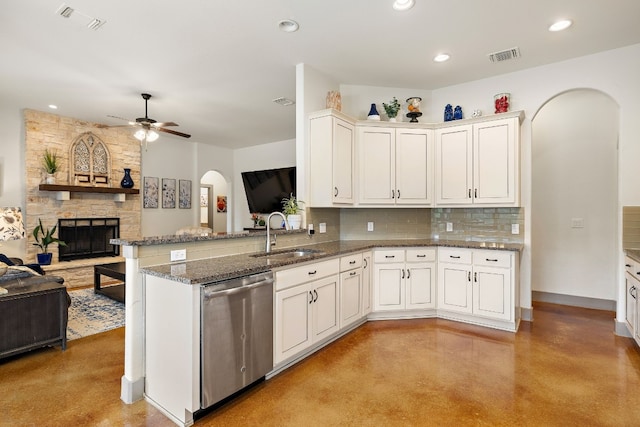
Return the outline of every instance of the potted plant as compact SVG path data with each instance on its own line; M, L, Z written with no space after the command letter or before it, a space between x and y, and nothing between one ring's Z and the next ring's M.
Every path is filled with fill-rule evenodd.
M298 199L291 193L289 198L282 198L283 211L282 209L283 214L287 216L287 221L291 229L300 229L301 224L302 220L302 216L300 213L302 209L300 205L304 203Z
M44 170L47 175L45 180L46 184L55 184L55 174L59 168L58 160L56 151L54 150L45 149L43 156L42 163Z
M389 117L389 121L394 122L396 121L396 118L399 111L401 107L396 97L393 97L392 101L388 104L387 104L383 102L382 104L388 117Z
M40 265L49 265L51 262L52 254L48 252L48 246L53 243L56 243L60 246L67 246L65 242L53 236L57 228L57 224L50 229L44 227L40 218L38 224L33 231L33 236L37 242L32 244L41 248L42 253L37 254L37 260Z

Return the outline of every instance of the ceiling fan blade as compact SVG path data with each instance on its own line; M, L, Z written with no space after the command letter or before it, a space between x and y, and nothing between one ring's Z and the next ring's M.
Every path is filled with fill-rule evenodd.
M155 128L159 131L167 133L172 134L186 138L190 138L191 136L191 135L184 133L168 129L167 129L161 127L157 127L159 128Z
M173 122L160 122L162 123L155 122L157 123L152 123L152 126L155 127L160 127L175 126L179 126L179 125Z

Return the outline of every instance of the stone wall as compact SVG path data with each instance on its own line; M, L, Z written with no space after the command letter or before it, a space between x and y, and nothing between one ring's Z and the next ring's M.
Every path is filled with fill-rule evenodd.
M130 128L106 128L102 125L32 110L24 110L25 128L26 198L25 225L29 241L26 260L33 263L39 248L30 244L36 242L31 235L40 218L45 227L53 228L59 218L81 218L114 217L120 218L120 237L126 239L141 236L141 195L126 195L125 202L115 202L113 194L91 193L89 184L87 192L71 193L70 200L62 201L56 200L56 192L40 191L38 187L44 182L45 175L42 166L42 157L46 149L55 150L61 165L60 171L56 173L56 184L67 185L75 185L70 176L70 147L78 136L90 132L104 142L109 151L111 159L111 179L107 186L119 188L124 168L130 168L135 188L140 188L141 178L141 147ZM53 265L46 269L65 278L65 284L69 287L87 286L93 284L93 263L106 262L103 258L87 265L87 261L58 263L58 250L56 244L49 246L49 251L53 253ZM70 270L68 276L64 276L66 268Z

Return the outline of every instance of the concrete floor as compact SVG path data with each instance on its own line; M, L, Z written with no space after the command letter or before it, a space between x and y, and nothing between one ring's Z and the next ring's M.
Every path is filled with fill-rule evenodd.
M640 350L631 339L615 336L613 332L614 313L541 303L534 305L535 323L524 322L517 334L435 319L370 322L298 364L197 421L196 426L554 426L640 426ZM57 348L45 349L0 362L0 426L171 426L175 425L144 400L128 406L120 401L120 379L123 372L124 328L69 342L66 353Z

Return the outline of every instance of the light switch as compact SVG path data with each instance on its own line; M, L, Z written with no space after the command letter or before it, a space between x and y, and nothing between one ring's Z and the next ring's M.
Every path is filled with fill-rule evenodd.
M512 224L511 233L514 234L519 234L519 224Z
M319 223L319 233L326 233L326 223Z
M453 230L453 224L451 222L447 222L446 225L446 231L448 232L452 232Z
M367 225L367 231L371 232L374 231L374 222L368 222Z

